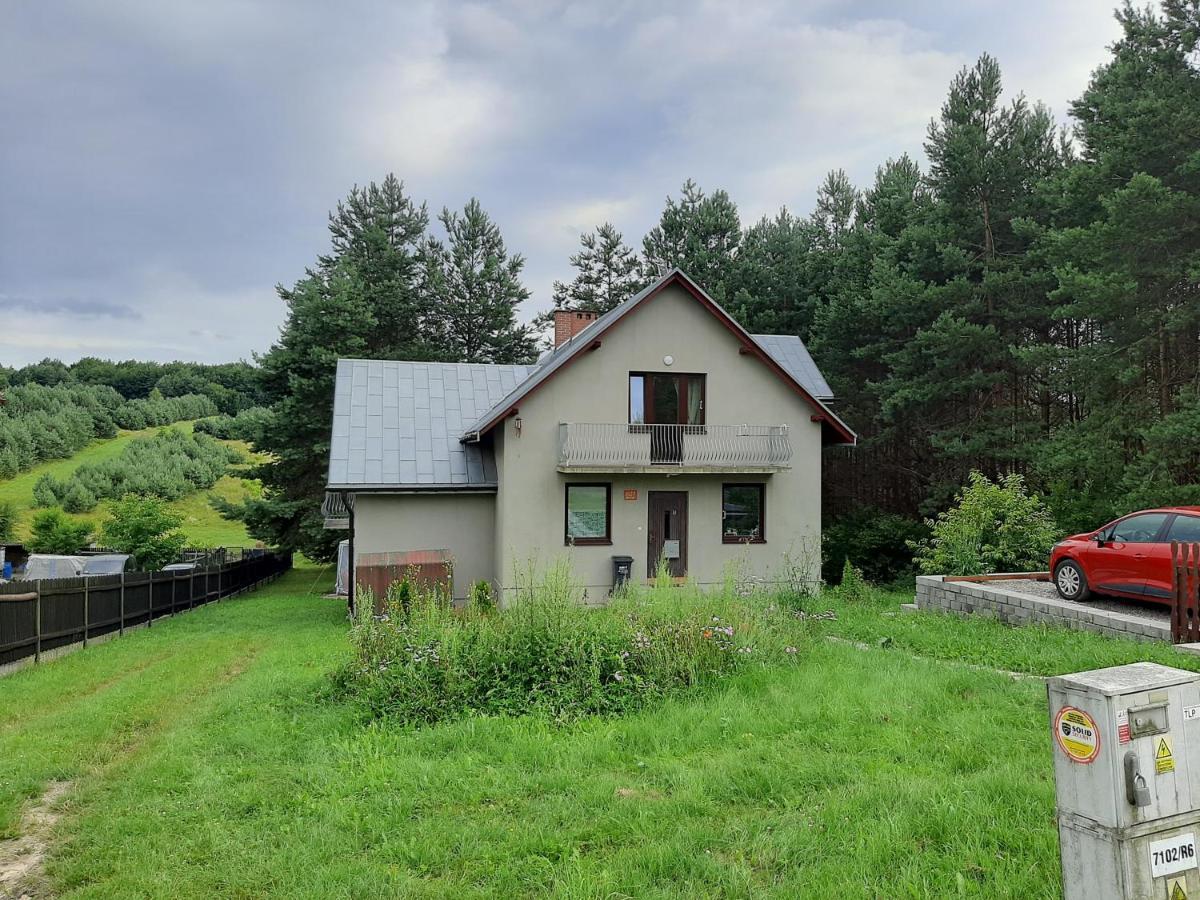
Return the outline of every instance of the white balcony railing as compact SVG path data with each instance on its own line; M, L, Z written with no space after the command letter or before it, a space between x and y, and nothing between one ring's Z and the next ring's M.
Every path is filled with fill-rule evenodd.
M637 425L610 423L561 423L559 467L565 469L636 469L653 467L734 471L741 469L781 469L789 467L792 453L787 425Z

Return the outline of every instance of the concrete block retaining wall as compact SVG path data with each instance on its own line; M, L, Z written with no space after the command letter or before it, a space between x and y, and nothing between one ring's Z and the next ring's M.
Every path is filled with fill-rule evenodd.
M1089 608L1088 604L1026 594L989 583L945 582L942 576L917 576L915 604L919 609L963 615L978 615L997 619L1008 624L1050 623L1109 636L1146 640L1171 641L1170 624L1106 609Z

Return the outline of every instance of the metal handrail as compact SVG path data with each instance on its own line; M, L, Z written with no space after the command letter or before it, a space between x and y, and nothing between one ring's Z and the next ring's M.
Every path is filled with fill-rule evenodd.
M765 468L789 468L792 452L787 425L658 425L611 423L560 423L560 466L582 468L604 466L628 467Z

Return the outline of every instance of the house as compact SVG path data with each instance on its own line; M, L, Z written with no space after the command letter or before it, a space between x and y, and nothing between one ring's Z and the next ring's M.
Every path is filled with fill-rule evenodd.
M343 359L338 362L326 505L327 526L351 528L352 560L427 558L433 550L452 560L453 594L460 599L480 579L509 596L520 570L543 568L564 554L593 602L607 596L614 585L614 558L631 557L633 578L651 577L662 560L673 576L718 584L731 561L765 580L779 577L785 564L817 578L819 563L822 447L856 442L854 433L830 410L831 391L801 341L793 336L749 334L685 274L676 269L603 316L574 310L555 314L555 348L534 365L487 365Z

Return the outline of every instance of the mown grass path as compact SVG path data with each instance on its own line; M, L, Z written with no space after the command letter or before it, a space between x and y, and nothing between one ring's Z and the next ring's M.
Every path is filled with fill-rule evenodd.
M79 897L751 897L1058 897L1058 871L1049 734L1043 684L957 664L963 661L1043 674L1085 667L1098 654L1106 664L1175 653L1100 637L896 613L897 595L850 605L828 598L838 618L816 622L794 665L749 671L710 691L659 704L639 715L558 727L533 719L478 719L422 729L360 722L353 711L325 699L328 674L346 655L342 604L307 593L317 572L303 568L259 592L191 612L129 636L0 681L0 825L11 838L44 792L69 782L49 834L43 877L52 892ZM826 641L830 634L867 643L891 636L891 649Z

